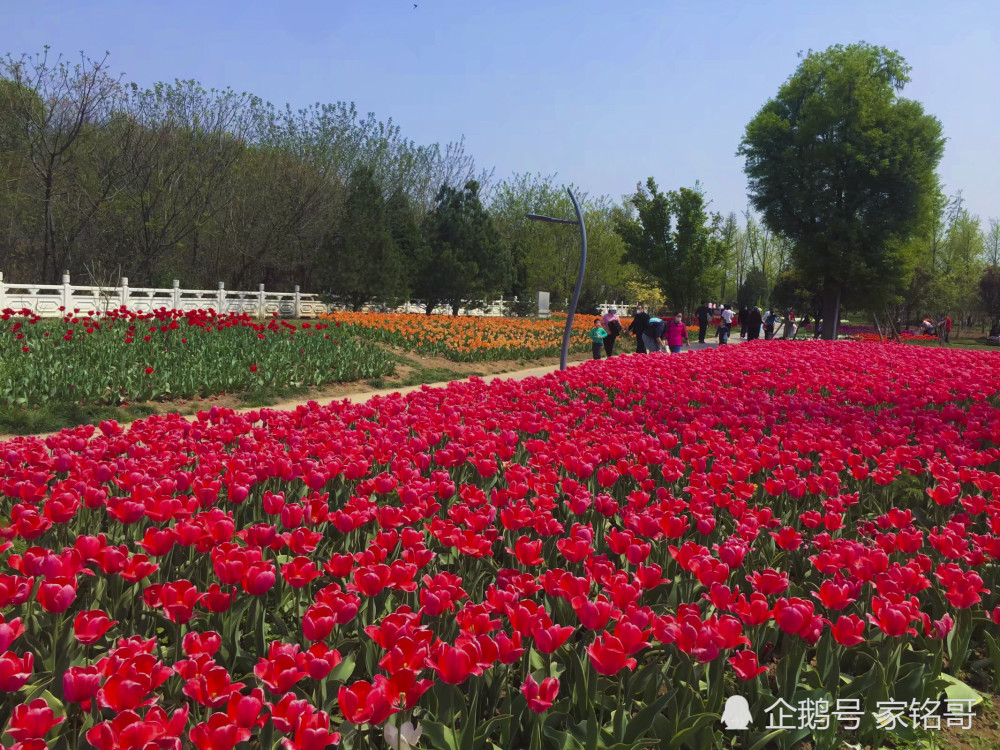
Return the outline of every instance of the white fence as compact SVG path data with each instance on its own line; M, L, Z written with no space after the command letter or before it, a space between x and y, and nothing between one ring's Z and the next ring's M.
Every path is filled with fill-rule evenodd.
M58 317L76 310L87 314L103 313L123 307L134 312L151 312L164 308L185 311L209 309L221 314L244 313L259 317L277 316L292 318L312 318L339 307L322 302L316 294L300 293L298 285L293 292L268 292L261 283L256 292L226 290L223 282L219 282L217 290L183 290L175 279L171 288L130 287L127 278L122 278L119 286L76 286L71 284L69 273L63 275L62 284L48 285L6 283L0 271L0 311L11 309L17 312L26 309L41 317ZM501 297L493 301L480 301L477 306L459 308L460 315L503 316L510 304ZM364 309L371 311L424 313L426 308L417 301L407 301L404 305L394 308L373 305ZM624 315L632 306L614 302L598 305L602 314L614 306ZM433 310L433 314L451 314L451 305L440 305Z
M309 318L327 311L327 306L314 294L301 294L297 285L292 292L266 292L263 284L254 292L226 290L223 283L219 283L217 290L183 290L175 279L172 288L129 287L128 278L122 278L119 286L76 286L71 284L69 273L62 276L63 283L56 285L14 284L6 283L0 272L0 310L11 309L18 312L25 308L42 317L58 317L77 310L83 313L103 313L123 307L134 312L150 312L164 308L186 311L211 309L218 313L245 313L260 317L271 316L275 313L282 317Z

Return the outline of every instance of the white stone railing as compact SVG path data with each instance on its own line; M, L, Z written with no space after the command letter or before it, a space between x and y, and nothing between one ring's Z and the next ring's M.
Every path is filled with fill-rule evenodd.
M6 283L0 271L0 311L11 309L17 312L26 309L41 317L58 317L77 311L90 314L103 313L124 307L133 312L151 312L165 308L184 311L211 310L221 314L233 313L267 317L310 318L339 308L321 301L318 295L300 292L297 285L292 292L267 292L261 283L256 292L226 290L223 282L219 282L217 290L183 290L176 279L171 288L131 287L124 276L118 286L79 286L71 284L69 273L63 275L62 284L50 285ZM480 301L477 306L460 308L459 315L502 317L508 304L501 297L493 301ZM417 301L408 301L397 307L373 305L364 307L365 311L424 313L426 308ZM634 303L605 302L598 306L602 314L614 306L622 314L627 314L634 307ZM435 315L451 314L451 305L441 305L432 310Z
M327 305L319 300L316 294L301 294L297 285L292 292L266 292L263 284L254 292L226 290L223 283L219 283L217 290L183 290L175 279L171 288L130 287L127 278L122 278L119 286L77 286L71 284L69 274L63 274L63 283L56 285L16 284L6 283L0 272L0 310L11 309L18 312L24 309L43 317L57 317L76 311L90 314L103 313L123 307L134 312L150 312L164 308L186 311L209 309L221 314L244 313L260 317L269 317L276 313L281 317L302 318L314 317L327 311Z

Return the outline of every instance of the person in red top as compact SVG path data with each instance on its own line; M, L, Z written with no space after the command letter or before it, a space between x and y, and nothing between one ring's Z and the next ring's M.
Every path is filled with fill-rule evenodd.
M665 336L667 345L671 353L679 353L685 344L691 349L688 339L687 328L683 321L683 316L681 312L676 312L674 317L667 321Z
M941 322L940 327L945 343L950 343L950 333L952 326L952 320L949 315L946 314Z

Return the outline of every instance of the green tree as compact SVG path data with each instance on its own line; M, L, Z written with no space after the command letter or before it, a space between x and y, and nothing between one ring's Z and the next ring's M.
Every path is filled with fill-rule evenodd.
M718 299L724 302L728 299L727 294L731 294L734 288L738 288L743 275L743 233L738 224L736 212L730 212L726 217L720 231L720 248L722 252L722 276L720 282ZM731 274L735 280L734 284L729 284Z
M701 187L684 188L665 194L660 191L654 179L649 177L645 186L638 185L635 193L628 200L628 211L618 214L615 228L624 241L627 259L639 266L658 282L669 300L680 309L690 311L721 282L726 245L718 237L722 221L720 216L709 216Z
M455 316L464 302L473 301L477 296L499 293L509 282L511 264L510 256L502 242L492 219L481 202L478 182L470 179L461 190L444 184L438 192L434 208L427 216L424 223L425 244L419 255L414 282L414 293L421 298L428 316L441 302L448 302Z
M750 307L761 305L762 309L766 307L769 300L769 283L765 272L758 268L752 268L747 274L738 291L738 304L741 308L745 306Z
M403 190L397 189L389 197L386 204L387 219L392 238L398 249L403 265L403 272L405 283L400 289L408 294L414 289L411 280L419 273L419 267L425 248L423 230L421 225L420 206Z
M525 214L534 213L563 218L575 218L574 209L565 189L555 183L554 176L516 175L500 183L493 191L490 209L502 238L512 255L515 273L512 291L519 299L533 303L536 291L550 292L553 309L558 309L571 297L577 276L580 254L580 232L570 227L528 220ZM606 198L595 199L574 189L580 203L587 231L588 253L581 298L596 303L626 295L626 285L637 269L623 262L624 245L614 229L613 208Z
M990 219L990 227L984 238L984 259L987 265L992 266L1000 266L1000 220L995 219Z
M405 263L392 234L385 196L372 168L368 166L359 166L352 172L349 182L343 217L332 245L329 265L324 269L330 290L350 305L353 310L359 310L373 299L396 300L405 294Z
M14 85L0 86L0 110L6 111L5 122L13 124L26 146L27 159L39 190L39 208L42 228L41 271L43 281L54 281L61 272L72 265L73 259L69 248L58 246L57 204L62 196L74 197L63 182L81 141L91 132L95 123L102 123L109 117L120 90L118 81L107 73L107 53L102 60L93 60L81 54L81 61L74 65L61 58L50 64L48 48L42 54L16 59L9 55L0 60L0 74Z
M841 301L880 294L905 282L909 265L900 243L916 231L923 198L937 188L936 168L943 154L944 140L939 120L925 113L919 103L897 95L908 80L909 67L898 53L863 43L808 54L791 77L748 125L738 153L744 156L751 201L769 227L793 240L793 261L805 281L823 285L823 337L833 338Z
M979 282L979 298L992 325L1000 321L1000 269L996 266L987 266Z

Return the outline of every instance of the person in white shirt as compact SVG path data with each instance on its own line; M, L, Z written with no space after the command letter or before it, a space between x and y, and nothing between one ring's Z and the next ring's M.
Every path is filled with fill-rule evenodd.
M732 322L734 317L734 313L729 307L729 305L724 305L721 315L722 321L722 325L719 330L720 345L723 345L727 343L732 327Z

